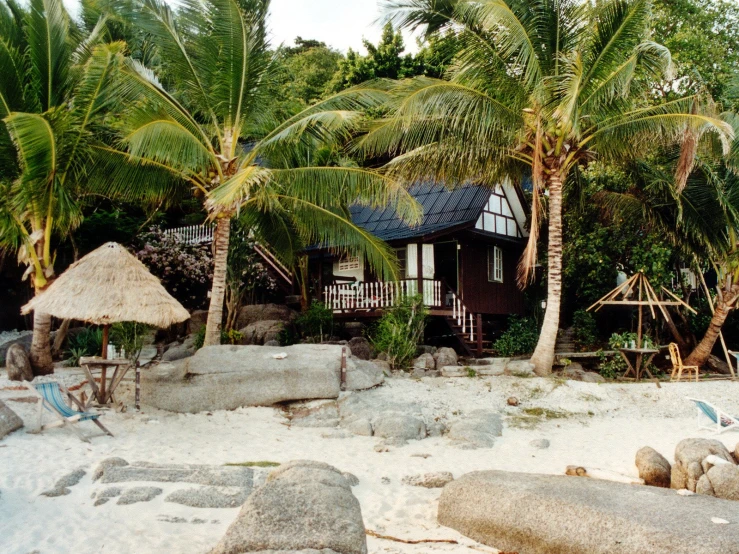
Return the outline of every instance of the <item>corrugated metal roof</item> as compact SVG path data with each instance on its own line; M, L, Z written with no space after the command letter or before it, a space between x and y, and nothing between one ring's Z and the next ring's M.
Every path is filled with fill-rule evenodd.
M409 191L423 208L423 220L420 225L411 228L401 220L393 208L376 209L360 206L351 206L350 211L354 222L382 240L389 241L424 236L468 223L475 223L483 207L490 197L489 188L473 185L466 185L451 189L439 184L429 183L422 183L411 186Z

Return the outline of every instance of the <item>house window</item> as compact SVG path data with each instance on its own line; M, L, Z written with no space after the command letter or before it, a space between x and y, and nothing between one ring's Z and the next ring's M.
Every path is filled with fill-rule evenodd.
M395 248L395 252L398 260L399 274L399 278L403 281L406 277L407 258L407 251L405 247L396 249Z
M343 272L346 271L351 271L355 270L360 269L360 262L359 257L348 257L339 261L338 270Z
M498 246L488 247L488 281L492 282L503 283L503 252Z

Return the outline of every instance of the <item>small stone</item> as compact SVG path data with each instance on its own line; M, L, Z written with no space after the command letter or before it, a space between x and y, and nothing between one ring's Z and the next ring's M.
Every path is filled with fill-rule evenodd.
M374 420L372 425L375 436L392 439L400 439L405 440L414 439L419 440L425 438L426 434L426 428L423 420L413 416L402 414L385 414Z
M433 355L425 352L412 361L412 367L415 369L422 369L420 370L435 369L436 367L436 362L434 359Z
M233 487L204 487L202 488L193 488L180 490L172 492L165 498L165 502L175 503L196 508L232 508L241 506L247 499L252 489Z
M387 485L391 483L391 479L387 477L382 477L381 479L381 483L385 485Z
M119 487L108 487L97 494L94 506L98 506L102 505L106 503L111 499L120 496L122 493L122 489Z
M343 439L348 438L352 435L348 431L342 430L336 430L332 431L321 433L321 438L328 439Z
M68 487L71 487L77 485L87 472L83 469L78 467L78 469L64 476L57 481L52 489L41 493L43 496L52 497L56 497L66 495L72 493Z
M100 479L108 468L117 467L121 467L129 465L127 461L119 457L114 457L112 458L107 458L100 462L93 473L92 480L94 482Z
M370 421L364 418L358 418L347 422L344 425L345 429L350 432L356 435L365 436L373 436L373 429Z
M34 377L28 354L23 345L19 343L15 343L10 346L6 353L6 366L8 379L12 381L32 381Z
M438 349L436 353L433 356L436 362L435 366L437 370L446 366L455 366L458 362L458 356L455 350L447 347L443 347Z
M121 495L117 502L118 505L128 505L143 502L147 502L162 494L163 490L157 487L135 487L127 490Z
M519 405L519 401L518 398L514 397L509 397L507 400L507 404L510 406L514 406L514 407Z
M643 447L637 452L635 463L639 472L639 477L644 480L646 485L666 488L670 488L671 476L671 465L660 453L650 447Z
M468 377L469 374L466 368L459 366L442 366L440 370L443 377L449 377L447 378L456 377Z
M431 473L403 477L402 483L407 485L428 488L442 488L447 484L454 480L452 473L448 472L435 472Z
M539 449L546 449L550 447L550 441L546 439L534 439L536 440L532 440L529 444L533 447Z
M439 437L443 435L446 431L446 426L442 422L436 421L432 421L426 426L427 432L428 437Z
M418 453L414 454L411 454L411 457L417 457L425 459L426 459L433 456L432 455L427 453Z

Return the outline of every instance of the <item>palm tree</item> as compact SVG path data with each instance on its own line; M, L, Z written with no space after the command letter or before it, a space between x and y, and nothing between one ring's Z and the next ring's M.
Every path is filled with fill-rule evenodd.
M94 47L102 25L97 25L90 35L84 35L71 20L61 0L31 0L28 10L22 8L13 0L4 0L0 7L0 118L4 121L0 131L0 246L17 251L37 295L55 278L52 242L56 236L63 236L81 222L80 196L87 180L87 167L94 155L91 147L104 105L99 92L110 83L114 60L122 45ZM40 375L53 371L49 338L51 323L50 315L36 312L30 358L35 372Z
M178 13L161 0L121 1L115 10L154 42L161 60L160 76L133 59L125 59L117 85L108 92L119 104L117 139L104 148L109 161L97 169L108 179L107 193L139 198L147 195L165 200L173 191L188 187L202 199L210 219L216 223L214 242L214 276L204 345L220 344L231 220L237 216L253 222L257 231L287 240L296 232L304 242L328 243L366 257L373 268L386 275L394 274L395 260L391 249L348 221L347 205L356 202L378 206L395 201L400 213L412 220L418 217L418 207L408 193L388 177L358 167L316 166L310 155L320 144L342 142L361 129L364 119L357 111L377 104L384 98L384 89L347 91L319 103L280 123L269 116L277 57L269 49L264 26L270 0L186 0ZM130 163L126 167L118 163L121 158Z
M446 80L418 78L399 85L388 115L358 145L368 156L392 155L396 158L384 168L389 176L409 181L433 177L451 184L463 182L494 183L505 177L529 172L533 177L533 199L529 241L519 266L519 286L524 286L533 279L539 226L548 207L547 307L538 344L531 360L538 375L550 374L559 322L562 281L562 196L573 168L596 157L606 161L627 158L660 144L679 142L686 130L713 131L726 140L732 134L730 127L718 119L692 112L693 98L684 98L655 105L649 105L650 83L671 71L670 51L648 39L650 0L609 0L593 3L576 0L387 0L387 18L400 27L432 33L441 30L457 34L461 50Z

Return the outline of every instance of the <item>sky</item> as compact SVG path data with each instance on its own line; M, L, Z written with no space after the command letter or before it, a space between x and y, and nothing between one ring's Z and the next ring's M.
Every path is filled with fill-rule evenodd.
M362 43L363 37L376 44L381 36L382 25L377 22L380 16L379 0L272 0L269 24L272 42L275 46L280 44L291 45L296 37L319 40L345 53L349 48L365 53ZM78 0L63 0L73 14L79 13ZM406 36L406 50L413 53L417 50L415 41L411 36Z

